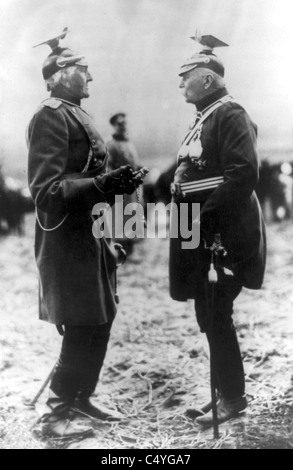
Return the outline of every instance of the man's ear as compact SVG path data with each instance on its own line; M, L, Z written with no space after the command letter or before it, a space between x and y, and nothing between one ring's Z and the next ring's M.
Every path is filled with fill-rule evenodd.
M63 69L64 73L61 73L60 79L59 83L64 87L66 88L70 88L71 84L70 86L71 73L67 71L64 70L66 69Z
M213 82L213 75L209 73L207 73L204 78L204 89L209 89Z

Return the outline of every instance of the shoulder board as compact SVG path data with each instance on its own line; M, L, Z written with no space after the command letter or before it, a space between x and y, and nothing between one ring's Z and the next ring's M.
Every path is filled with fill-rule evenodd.
M54 98L50 98L42 102L42 105L45 106L46 106L52 109L56 109L60 107L62 105L62 101L58 100Z

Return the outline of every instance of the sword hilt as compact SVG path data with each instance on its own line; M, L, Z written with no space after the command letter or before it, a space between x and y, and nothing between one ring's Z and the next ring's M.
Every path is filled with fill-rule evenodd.
M214 240L211 246L207 246L207 244L205 240L204 241L204 248L210 250L212 253L212 257L214 253L216 256L220 255L224 257L228 254L226 250L222 244L221 239L221 235L219 234L215 234L214 236Z
M214 240L211 246L209 248L206 243L207 242L204 243L205 249L208 249L211 253L211 259L210 268L208 274L208 282L214 284L218 282L218 274L215 268L214 261L214 255L218 256L220 255L224 257L227 256L227 252L222 244L220 234L215 234L214 236Z

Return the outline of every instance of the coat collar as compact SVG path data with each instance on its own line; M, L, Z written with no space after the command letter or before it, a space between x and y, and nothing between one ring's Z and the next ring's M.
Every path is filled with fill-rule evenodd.
M121 141L127 141L129 140L127 136L125 135L118 134L114 133L112 136L114 140Z
M81 100L74 97L69 93L68 93L66 89L64 88L60 89L60 88L51 92L51 97L56 98L58 98L64 100L70 104L80 106L81 102Z
M222 98L228 94L228 90L224 87L215 91L209 95L203 98L195 103L196 109L197 111L201 112L218 100Z

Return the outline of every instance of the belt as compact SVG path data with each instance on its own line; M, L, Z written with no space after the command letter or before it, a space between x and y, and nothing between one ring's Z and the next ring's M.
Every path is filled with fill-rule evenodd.
M188 194L196 193L196 192L214 189L218 187L224 180L223 176L216 177L199 180L183 183L171 183L171 195L180 195L184 197Z

